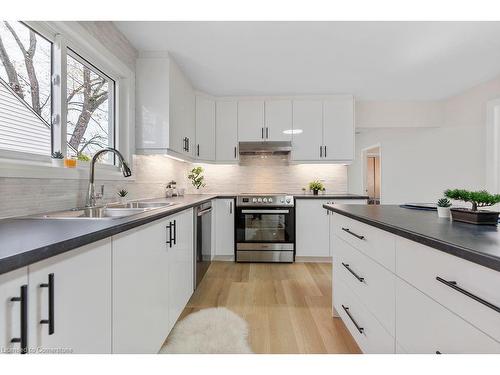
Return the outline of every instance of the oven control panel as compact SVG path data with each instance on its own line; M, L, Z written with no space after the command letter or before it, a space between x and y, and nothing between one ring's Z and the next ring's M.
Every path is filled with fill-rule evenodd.
M294 206L294 197L287 195L247 195L249 196L238 196L236 204L238 206L260 206L283 207L289 207Z

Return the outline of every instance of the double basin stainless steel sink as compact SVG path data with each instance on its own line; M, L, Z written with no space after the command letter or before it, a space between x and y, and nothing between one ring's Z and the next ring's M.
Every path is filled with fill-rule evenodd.
M89 219L93 220L114 219L118 219L142 213L157 209L169 207L175 203L169 202L134 201L122 204L116 203L101 207L97 207L79 208L68 210L49 213L29 216L26 218L47 219Z

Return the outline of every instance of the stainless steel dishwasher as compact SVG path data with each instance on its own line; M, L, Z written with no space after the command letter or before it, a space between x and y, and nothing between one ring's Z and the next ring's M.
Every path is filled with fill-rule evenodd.
M195 214L194 233L196 234L195 238L194 271L194 283L195 289L198 286L209 267L211 262L211 246L212 238L211 234L212 226L212 202L208 202L195 207Z

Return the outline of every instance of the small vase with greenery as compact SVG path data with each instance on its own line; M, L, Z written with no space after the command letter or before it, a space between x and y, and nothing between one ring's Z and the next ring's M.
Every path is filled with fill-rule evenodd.
M196 167L191 170L188 176L188 178L196 189L200 189L201 187L205 187L206 185L204 182L203 169L200 165L199 167Z
M123 203L125 201L125 197L128 195L128 191L124 189L120 189L117 191L117 195L119 196L120 203Z
M445 198L442 198L437 201L437 209L438 217L445 218L449 218L451 214L450 211L451 203L449 199Z
M323 184L323 183L318 180L316 180L309 183L309 190L313 192L314 195L318 195L319 190L320 191L324 191L326 190Z
M471 191L463 189L449 189L444 192L445 197L453 200L457 200L469 203L472 205L471 209L463 208L451 208L451 214L453 221L458 221L475 224L492 225L498 225L498 217L499 213L497 212L479 209L479 208L492 206L500 202L500 194L491 194L484 190L478 191Z
M83 153L78 153L77 158L78 162L90 162L91 160L90 156L87 155Z
M64 165L64 155L59 151L57 151L52 153L52 165L59 167L63 167Z

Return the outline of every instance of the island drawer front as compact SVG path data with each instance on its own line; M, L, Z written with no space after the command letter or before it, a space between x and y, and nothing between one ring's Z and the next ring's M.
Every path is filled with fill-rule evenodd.
M396 279L396 320L397 344L400 348L398 352L406 352L414 354L461 353L465 354L486 353L500 353L500 344L456 315L401 279Z
M495 306L500 308L500 272L495 271L446 253L403 238L397 238L396 245L396 272L398 276L407 281L442 305L455 313L495 339L500 342L500 312L494 310ZM456 286L471 294L467 295L460 291L453 288L451 283L447 285L443 281L456 282ZM485 305L473 298L477 297L492 304L493 308ZM437 280L438 276L441 281Z
M353 247L338 236L334 235L332 244L336 249L336 254L333 258L333 263L334 271L340 280L352 289L366 307L379 321L391 335L395 335L395 275Z
M363 353L394 353L395 340L363 305L347 285L337 279L334 280L335 286L333 297L334 305L342 320L359 346ZM348 314L344 308L347 308ZM358 328L362 329L361 333Z
M388 269L394 272L395 264L395 236L387 232L381 230L374 227L335 213L332 217L332 232L365 254L381 264ZM332 249L333 256L335 249Z

